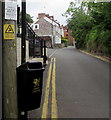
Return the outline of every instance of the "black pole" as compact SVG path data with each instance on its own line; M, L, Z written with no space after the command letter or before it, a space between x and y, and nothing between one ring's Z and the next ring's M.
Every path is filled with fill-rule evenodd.
M22 39L21 46L22 44L21 48L22 46L22 52L21 50L22 54L21 52L22 56L21 54L22 59L21 57L22 62L21 60L22 63L26 62L26 4L25 0L24 1L24 3L22 0Z
M21 45L22 49L21 53L22 51L21 56L21 63L24 64L22 63L26 62L26 0L22 0L22 22L21 20L22 24L22 40ZM27 111L23 111L19 110L20 118L20 120L27 120Z
M35 38L36 40L35 36L35 32L33 35L33 56L35 59Z
M47 58L46 53L46 41L44 39L44 61L43 59L44 63L43 61L44 65L45 66L46 66L46 62Z
M20 7L17 6L17 23L19 27L20 24Z
M43 40L41 38L41 57L43 57Z

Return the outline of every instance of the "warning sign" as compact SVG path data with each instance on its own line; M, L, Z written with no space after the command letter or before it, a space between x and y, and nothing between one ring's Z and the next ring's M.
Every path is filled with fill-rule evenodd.
M4 39L15 39L15 32L14 25L12 24L4 24Z

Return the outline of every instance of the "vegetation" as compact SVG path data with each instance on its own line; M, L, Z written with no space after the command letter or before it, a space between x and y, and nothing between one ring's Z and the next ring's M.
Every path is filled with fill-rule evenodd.
M29 23L33 23L33 19L31 18L34 18L29 15L31 14L26 13L26 21ZM21 18L22 16L20 11L20 13L20 20L21 22Z
M62 44L63 42L66 48L68 45L68 41L66 37L62 37L61 40Z
M68 42L67 38L63 37L61 39L62 44L63 43L64 43Z
M89 3L84 2L83 1L81 5L77 7L74 3L75 2L71 2L69 7L67 11L65 12L64 16L68 17L67 21L69 29L73 30L72 31L72 34L75 39L77 44L77 48L88 50L88 51L103 55L106 55L111 57L111 8L111 2L100 2L102 3L98 2L99 3L92 2L94 3L89 2ZM70 15L70 19L69 17Z

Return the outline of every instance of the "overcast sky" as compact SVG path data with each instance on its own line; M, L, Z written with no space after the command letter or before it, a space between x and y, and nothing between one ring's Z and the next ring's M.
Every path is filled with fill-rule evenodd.
M34 21L37 17L39 12L40 13L45 13L51 15L53 15L55 20L57 20L61 25L65 25L66 23L66 18L61 15L68 9L68 8L71 1L75 2L74 1L76 0L27 0L27 13L31 14L30 15L34 17Z

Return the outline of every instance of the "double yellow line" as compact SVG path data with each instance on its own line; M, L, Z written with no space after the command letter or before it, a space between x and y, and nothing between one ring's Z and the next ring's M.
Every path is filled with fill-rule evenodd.
M49 94L49 92L51 88L50 86L52 85L52 92L51 107L51 118L54 119L52 118L56 119L57 117L57 106L56 91L56 58L51 58L51 62L49 68L47 81L46 86L44 100L42 114L41 118L44 119L46 119L47 118L48 110Z

